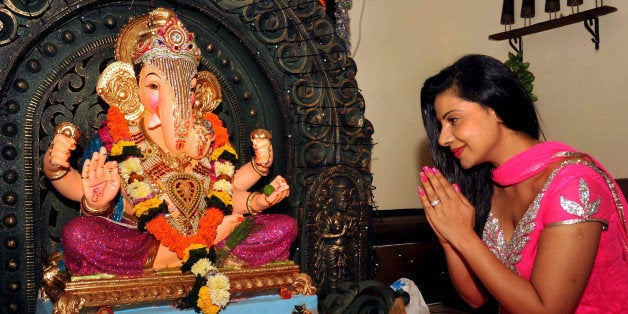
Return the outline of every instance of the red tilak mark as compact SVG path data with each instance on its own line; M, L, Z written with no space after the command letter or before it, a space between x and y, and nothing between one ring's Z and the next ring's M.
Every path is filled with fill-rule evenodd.
M102 197L104 192L104 186L106 185L107 181L103 181L99 183L91 186L90 186L92 189L92 195L91 200L93 203L97 203Z

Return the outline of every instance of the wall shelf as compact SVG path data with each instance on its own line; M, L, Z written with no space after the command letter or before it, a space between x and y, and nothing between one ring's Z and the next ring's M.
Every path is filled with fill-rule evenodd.
M598 17L617 11L617 8L603 5L592 9L580 12L538 23L528 26L490 35L488 39L495 40L509 40L512 48L518 51L522 50L521 37L527 35L549 30L584 21L585 28L595 37L591 39L595 45L596 51L599 47L599 24ZM519 50L514 46L513 42L519 44Z

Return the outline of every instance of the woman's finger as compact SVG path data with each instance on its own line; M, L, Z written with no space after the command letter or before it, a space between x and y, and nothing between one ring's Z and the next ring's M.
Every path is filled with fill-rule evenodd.
M439 197L449 199L454 199L458 197L458 193L455 189L454 185L449 182L442 174L437 168L431 168L431 177L429 174L427 178L430 178L430 182L438 182L432 184L438 186L437 190L437 194L439 194Z
M418 191L419 197L424 209L426 209L430 203L423 188L419 186L418 189Z
M112 161L106 163L104 167L105 177L107 180L114 181L118 179L119 182L119 178L117 178L116 177L116 173L119 173L115 170L118 170L117 163L118 162Z
M438 206L443 201L439 197L435 188L434 184L425 172L430 171L428 167L424 167L422 172L420 172L420 178L423 185L423 189L422 190L424 195L422 199L425 208Z
M57 134L53 139L51 146L54 150L66 152L76 149L75 140L66 136L61 134Z
M444 244L447 243L447 242L438 229L433 220L433 215L427 213L431 213L436 214L434 209L433 208L428 211L426 211L426 218L431 229L433 230L440 242L440 243Z

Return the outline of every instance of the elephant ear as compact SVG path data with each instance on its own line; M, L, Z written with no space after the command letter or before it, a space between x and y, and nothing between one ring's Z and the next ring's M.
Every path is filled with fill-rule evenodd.
M195 98L194 111L202 117L206 113L212 112L222 101L222 95L220 85L215 75L208 71L198 71L197 82L195 93Z
M124 62L117 61L108 65L99 77L96 87L96 92L108 105L118 107L128 121L136 120L143 112L144 108L139 99L138 86L132 64Z

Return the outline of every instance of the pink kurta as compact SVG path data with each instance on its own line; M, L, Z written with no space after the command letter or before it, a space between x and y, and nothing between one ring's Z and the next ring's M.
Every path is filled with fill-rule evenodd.
M495 170L493 176L494 181L501 185L509 185L518 183L546 169L550 164L570 156L579 156L583 158L565 160L552 172L544 186L515 228L512 238L507 242L498 221L491 213L484 229L483 240L497 257L507 266L524 278L530 280L536 257L539 239L544 229L559 225L566 225L594 221L602 223L605 227L602 233L593 269L586 287L575 313L628 313L628 241L624 211L627 207L625 199L614 181L602 166L590 157L576 152L573 148L557 142L546 142L538 145L512 158Z

